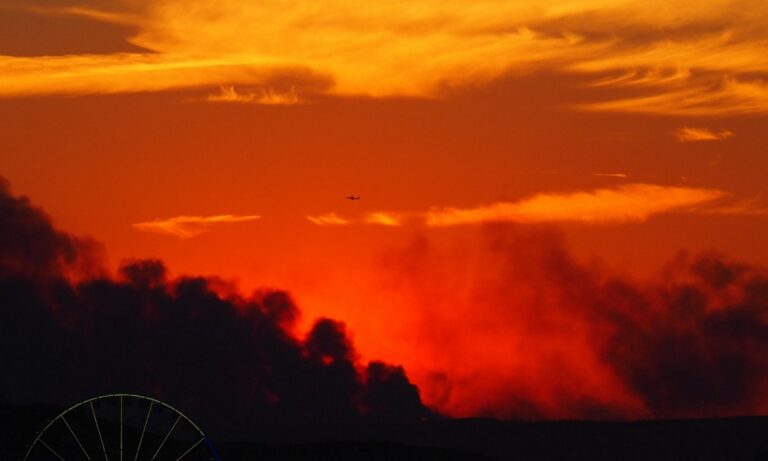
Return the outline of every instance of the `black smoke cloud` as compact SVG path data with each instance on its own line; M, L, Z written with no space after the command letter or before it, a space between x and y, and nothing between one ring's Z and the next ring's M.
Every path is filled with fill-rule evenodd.
M658 278L641 282L575 262L556 233L531 226L489 226L480 241L446 251L424 238L386 262L418 306L408 312L424 321L409 349L422 358L430 358L435 370L420 382L429 402L454 414L540 419L591 418L703 417L768 413L768 269L734 262L715 254L679 255ZM342 322L320 318L304 338L293 333L299 311L286 291L261 291L247 297L222 289L220 280L198 277L170 278L162 262L150 260L130 261L112 278L99 265L99 245L56 230L46 215L23 198L11 196L6 184L0 185L0 397L8 401L70 403L103 393L130 392L152 395L178 406L212 433L231 435L282 424L354 423L363 421L414 422L437 416L423 405L419 390L409 380L403 368L379 362L361 364Z
M723 415L764 414L768 411L768 275L764 269L726 261L713 253L695 257L681 256L675 265L673 280L641 291L615 279L604 288L600 308L601 322L609 321L614 331L601 344L601 351L608 362L636 394L641 397L653 417L699 417Z
M93 244L54 229L49 218L23 198L12 196L6 183L0 184L0 368L4 376L0 384L0 397L14 403L41 402L72 403L97 394L129 392L151 395L175 404L210 430L231 435L251 428L275 424L351 423L357 421L413 422L434 416L421 402L418 389L409 381L403 368L379 362L360 364L342 322L319 318L305 339L290 333L299 312L287 292L266 290L247 297L220 294L215 280L199 277L169 278L161 261L141 260L124 264L116 277L93 276L93 267L83 275L83 266L98 266Z

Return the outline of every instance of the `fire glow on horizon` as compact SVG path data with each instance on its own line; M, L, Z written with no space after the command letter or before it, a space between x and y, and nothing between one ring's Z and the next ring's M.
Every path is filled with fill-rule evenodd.
M21 400L77 393L80 378L58 383L47 372L76 376L76 369L96 387L120 382L194 401L212 392L232 415L247 407L269 419L416 420L444 415L539 419L696 417L768 413L768 269L765 132L768 97L768 3L762 0L651 1L623 0L411 0L311 2L216 0L13 0L0 8L0 24L18 24L0 37L0 174L13 184L0 186L0 323L7 328L0 341L9 374L32 378L6 382L0 394ZM207 380L200 370L174 358L188 350L198 353L220 378ZM134 367L112 368L110 357L120 355ZM127 327L108 336L104 325L118 322ZM24 350L26 359L15 360L6 350Z

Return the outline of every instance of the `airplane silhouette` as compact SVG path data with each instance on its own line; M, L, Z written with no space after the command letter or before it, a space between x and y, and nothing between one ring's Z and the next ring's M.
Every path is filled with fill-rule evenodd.
M360 196L352 195L350 195L346 197L346 199L351 200L360 200Z

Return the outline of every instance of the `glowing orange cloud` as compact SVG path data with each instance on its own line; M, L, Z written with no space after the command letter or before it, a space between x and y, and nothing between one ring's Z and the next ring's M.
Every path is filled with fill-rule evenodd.
M428 226L435 227L501 222L533 223L576 222L587 224L598 224L636 222L643 221L654 215L673 212L696 214L747 215L768 214L768 207L762 204L759 196L749 199L739 199L724 191L717 189L698 188L637 183L630 183L611 188L563 193L542 193L514 202L501 202L470 208L446 207L435 207L426 212L389 212L379 211L366 214L362 219L351 219L342 218L333 213L317 216L306 216L312 223L323 226L357 224L372 224L396 227L409 222L425 221ZM596 176L624 179L629 176L621 173L593 173Z
M677 1L662 6L629 0L554 0L549 2L488 0L440 2L433 0L362 2L347 0L328 5L272 0L259 2L184 0L159 0L150 2L131 2L131 9L106 11L85 8L49 9L62 14L86 16L93 20L128 24L138 30L130 42L154 53L21 58L0 56L0 95L128 92L236 84L266 86L289 70L305 72L325 81L311 90L350 95L436 97L444 88L486 82L509 73L536 69L596 75L595 85L644 90L642 95L612 92L609 100L581 104L576 107L592 110L707 115L768 112L768 93L765 82L753 76L768 73L768 14L762 0L709 0L698 3L696 11ZM233 89L210 100L255 102L262 97L237 94Z
M301 101L294 88L287 92L279 92L271 88L257 92L250 92L238 93L234 86L222 86L219 93L208 95L207 100L212 102L249 103L271 105L290 105L299 104Z
M688 208L708 203L728 195L720 190L655 185L634 183L610 189L598 189L593 191L555 194L544 193L516 202L503 202L475 208L463 209L451 207L431 210L426 216L428 226L445 226L500 221L532 223L567 221L590 223L605 223L635 221L642 221L655 214Z
M344 218L340 217L334 212L323 215L317 216L307 216L307 219L311 222L317 225L323 226L334 225L345 225L350 223L350 221Z
M353 224L367 224L380 225L392 227L397 227L402 225L406 216L400 213L382 212L376 212L368 213L361 218L357 219L349 219L341 217L333 212L317 216L307 216L307 219L314 224L321 226L337 226Z
M628 178L628 175L624 173L593 173L593 176L604 177L608 177L624 179Z
M266 84L276 75L290 73L296 69L278 66L255 58L251 59L251 66L231 62L221 57L198 58L152 54L117 53L108 55L81 55L42 57L14 57L0 56L0 96L10 96L63 93L68 94L99 94L156 91L207 86L219 81L247 81L253 84Z
M726 139L732 136L733 132L729 130L724 130L717 132L704 128L698 128L684 127L674 132L680 142L711 141Z
M211 226L224 223L238 223L252 221L262 218L257 215L236 216L232 215L216 215L207 217L199 216L180 216L162 220L157 220L148 222L136 223L132 225L136 230L155 233L175 236L181 238L190 238L209 231Z
M728 215L756 216L761 215L768 215L768 208L764 203L760 194L751 198L732 201L725 203L721 203L717 202L713 204L700 207L695 209L696 212L703 214Z
M375 224L387 226L402 226L403 216L394 213L382 212L373 212L375 213L370 213L365 217L364 222L371 224Z
M579 109L593 111L627 112L665 114L688 116L719 116L733 114L762 114L768 112L768 84L760 80L741 80L729 77L721 81L701 80L693 80L684 85L677 85L664 91L649 96L631 97L577 105Z

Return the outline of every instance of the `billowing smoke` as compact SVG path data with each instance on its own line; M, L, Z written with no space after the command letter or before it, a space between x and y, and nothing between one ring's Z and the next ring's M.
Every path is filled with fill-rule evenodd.
M46 215L23 198L13 197L5 183L0 184L0 368L3 372L0 394L4 400L17 403L32 402L72 403L94 395L119 392L148 394L175 404L212 431L229 434L275 424L348 423L358 421L414 422L434 415L422 404L418 390L407 378L403 368L379 362L360 364L343 323L319 318L304 339L294 333L298 310L288 294L281 291L265 291L246 297L231 292L218 280L199 277L169 278L162 262L151 260L132 261L123 266L116 277L107 277L98 263L98 246L54 229Z
M305 336L296 334L299 312L287 292L266 290L245 297L218 279L197 277L170 278L161 261L129 261L111 278L99 264L99 245L55 230L43 212L9 193L6 185L0 186L0 366L4 374L0 395L11 402L72 402L101 393L130 392L149 394L178 405L207 428L224 433L282 424L348 423L362 421L414 422L435 416L421 401L451 415L536 419L593 418L702 417L768 413L768 269L734 262L713 253L693 257L682 253L656 277L641 282L573 259L556 231L542 227L499 225L481 229L481 238L466 238L459 243L422 238L384 260L389 289L409 297L385 315L373 305L367 309L401 347L386 358L405 364L408 370L380 362L362 363L342 322L319 318Z
M566 251L562 236L551 228L495 224L478 231L481 235L447 242L436 238L416 238L409 247L389 254L384 263L388 286L412 298L409 323L417 326L406 332L414 337L411 362L406 355L393 358L402 361L420 387L425 401L453 415L478 415L530 419L571 418L609 418L704 417L768 413L768 269L732 262L714 253L691 256L682 252L657 275L641 281L606 270L601 264L580 264Z
M642 290L616 280L604 284L595 315L612 330L597 346L604 359L628 387L641 398L645 407L653 415L666 417L760 414L768 413L768 274L765 270L726 261L715 255L702 255L695 258L682 257L670 271L671 280Z

